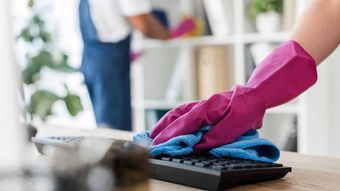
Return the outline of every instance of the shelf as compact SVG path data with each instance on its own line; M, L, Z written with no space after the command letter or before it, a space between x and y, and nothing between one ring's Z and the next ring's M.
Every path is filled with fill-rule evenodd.
M290 33L284 32L280 32L278 33L261 34L257 33L250 33L242 35L231 35L226 37L206 36L195 37L180 39L176 39L165 41L162 40L146 39L141 40L141 43L144 49L148 49L169 48L173 48L187 46L191 46L214 45L233 45L237 43L242 43L265 42L282 42L288 39Z
M261 42L261 41L266 42L281 42L286 41L289 37L289 33L287 32L279 32L277 33L270 33L266 34L254 33L248 33L243 35L243 37L242 41L246 43Z
M234 36L224 37L204 36L200 36L202 37L192 37L180 39L176 39L165 41L161 40L147 39L143 39L141 43L144 49L165 48L177 47L188 46L212 45L231 45L235 43L236 42L236 38Z
M150 109L160 109L169 110L177 107L184 103L185 102L172 102L164 100L165 101L159 100L149 100L145 101L141 104L133 104L133 107L137 108Z

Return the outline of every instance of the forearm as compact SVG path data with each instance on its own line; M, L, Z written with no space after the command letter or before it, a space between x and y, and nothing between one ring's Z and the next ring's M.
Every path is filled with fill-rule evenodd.
M130 17L129 18L130 23L136 28L140 31L147 37L165 40L169 38L169 30L162 25L153 15L149 14L143 14L145 15L141 15Z
M291 39L299 43L314 59L317 64L319 64L327 57L328 57L339 44L340 42L340 0L313 0L310 6L306 10L303 14L294 28Z
M159 39L165 40L169 38L169 33L168 29L163 26L153 15L149 15L148 20L148 37Z

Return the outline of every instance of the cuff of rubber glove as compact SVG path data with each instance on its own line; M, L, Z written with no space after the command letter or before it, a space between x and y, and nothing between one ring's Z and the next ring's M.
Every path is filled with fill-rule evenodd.
M283 64L285 69L287 73L287 76L281 76L284 78L288 77L286 80L290 81L294 80L295 81L292 85L291 91L286 91L289 93L283 94L276 92L277 96L273 96L277 99L271 100L272 94L267 94L271 96L271 97L266 98L266 94L261 96L264 98L266 109L271 108L285 103L295 98L304 92L316 83L318 77L317 74L317 66L315 61L313 57L297 42L293 40L291 40L284 43L273 52L280 52L281 48L283 50L288 49L289 51L282 53L282 57L286 57L286 56L290 57L290 64L286 65L288 63ZM263 88L256 87L255 90L262 92ZM276 93L274 92L279 90L277 89L271 93ZM278 63L279 65L283 63Z
M311 73L307 76L310 77L307 79L308 83L308 88L314 85L317 81L318 77L317 70L317 66L316 62L312 56L297 42L293 40L290 40L285 43L289 43L294 44L292 45L298 49L296 50L300 52L296 53L300 56L305 57L305 58L310 60L309 64L310 70L306 71Z
M290 43L292 44L300 50L302 54L306 56L307 58L311 59L313 64L314 64L315 68L316 68L317 65L316 62L312 56L296 41L294 40L290 40L285 43Z

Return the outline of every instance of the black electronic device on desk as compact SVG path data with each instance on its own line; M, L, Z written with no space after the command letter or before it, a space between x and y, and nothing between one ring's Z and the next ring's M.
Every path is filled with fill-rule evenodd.
M164 157L151 158L150 162L151 178L167 181L208 190L223 190L234 186L276 179L283 177L289 172L291 172L291 168L283 166L282 164L261 162L249 160L233 158L218 158L210 156L196 156L174 157L162 156ZM81 141L82 137L48 137L44 138L35 137L32 140L36 145L39 150L42 154L45 146L55 146L76 147L79 142Z

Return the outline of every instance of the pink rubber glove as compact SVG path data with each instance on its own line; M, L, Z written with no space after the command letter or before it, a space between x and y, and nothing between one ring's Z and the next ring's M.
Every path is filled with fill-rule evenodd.
M138 59L142 56L143 56L144 52L145 51L132 51L131 49L130 54L130 59L131 63L132 63Z
M180 23L176 26L174 28L170 29L170 37L171 39L176 38L182 37L182 36L187 34L190 33L195 30L197 26L192 18L187 17L183 19L182 19Z
M162 143L172 138L180 135L189 134L197 130L206 125L211 125L214 127L202 137L201 142L196 145L194 149L195 153L199 153L215 147L223 145L231 142L246 132L251 129L259 129L262 125L262 120L266 109L282 104L291 100L305 91L317 81L317 77L316 64L312 57L297 43L293 41L288 41L277 48L256 68L245 86L236 86L230 91L216 94L205 100L184 105L172 110L163 117L149 135L154 139L152 144L154 145Z

